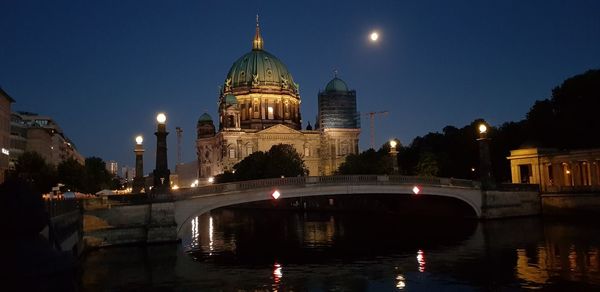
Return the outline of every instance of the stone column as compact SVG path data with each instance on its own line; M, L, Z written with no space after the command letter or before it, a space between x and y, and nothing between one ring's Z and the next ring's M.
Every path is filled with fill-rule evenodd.
M495 186L494 181L491 170L491 161L489 149L489 139L483 135L481 138L477 139L479 146L480 170L480 178L483 189L493 189Z
M145 184L143 174L143 156L144 150L143 146L140 141L140 143L136 144L134 150L136 159L135 168L135 176L133 181L132 192L133 193L139 193L143 190L145 189Z
M168 134L166 130L166 125L164 119L161 123L160 119L157 127L157 131L155 134L157 138L156 159L156 166L153 172L154 176L154 182L153 193L170 193L170 170L168 169L167 152L167 143L166 138Z

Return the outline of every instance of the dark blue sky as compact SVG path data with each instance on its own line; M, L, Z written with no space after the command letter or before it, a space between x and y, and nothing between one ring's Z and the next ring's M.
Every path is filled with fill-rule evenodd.
M154 123L156 112L165 111L168 117L170 167L174 166L176 151L175 126L181 126L185 132L182 147L184 161L195 160L195 123L204 111L216 117L217 92L233 62L251 49L256 12L260 13L265 49L282 60L300 85L303 121L313 123L317 112L317 94L332 77L334 67L350 87L356 90L359 110L363 112L387 110L390 115L376 121L376 146L396 136L406 145L416 136L440 130L447 125L462 126L477 118L484 118L494 125L523 118L535 100L549 97L552 89L566 78L600 66L600 1L324 1L48 1L2 0L0 4L0 86L16 99L13 109L35 112L54 117L83 155L118 161L120 165L134 165L133 146L136 133L146 137L146 173L154 167ZM369 121L362 117L361 151L369 146ZM380 43L374 45L368 42L368 33L374 29L381 31Z

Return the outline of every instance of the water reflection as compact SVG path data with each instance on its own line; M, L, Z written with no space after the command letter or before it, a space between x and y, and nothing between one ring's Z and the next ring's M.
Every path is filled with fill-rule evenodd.
M423 251L422 250L418 250L417 253L417 255L418 271L422 273L425 272L426 261L425 260L425 255Z
M593 223L545 221L537 218L480 222L447 222L443 220L432 221L359 214L307 214L294 212L255 210L222 209L194 218L189 225L188 236L183 241L183 250L175 246L152 246L152 251L132 247L105 250L90 254L83 264L82 287L92 290L143 290L149 286L177 290L230 291L393 291L403 290L434 291L546 289L564 291L587 291L600 289L600 230Z
M278 291L279 289L280 283L283 276L282 269L281 265L279 263L275 262L275 263L273 266L273 283L272 287L274 292Z
M544 246L539 246L534 253L528 253L526 249L516 249L517 259L516 271L518 277L526 283L526 288L541 288L545 284L550 282L555 278L576 282L587 282L595 284L600 284L599 270L600 262L598 255L598 248L580 249L573 245L567 246L563 246L551 243Z
M334 237L336 235L335 220L331 215L328 221L305 221L303 229L304 231L303 244L308 247L321 247L332 246Z
M398 290L405 290L403 289L407 286L406 285L405 279L403 275L400 274L396 276L396 288L398 288Z

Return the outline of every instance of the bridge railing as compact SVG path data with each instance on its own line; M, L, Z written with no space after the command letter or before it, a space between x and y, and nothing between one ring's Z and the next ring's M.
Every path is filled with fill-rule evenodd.
M276 178L216 184L193 188L183 188L173 192L175 198L203 195L216 195L227 192L276 187L295 186L305 186L319 184L325 185L331 184L370 185L387 185L391 184L398 185L416 184L420 185L443 186L474 188L479 188L479 183L474 181L449 178L402 176L398 175L394 176L380 175L341 175L339 176L317 176Z

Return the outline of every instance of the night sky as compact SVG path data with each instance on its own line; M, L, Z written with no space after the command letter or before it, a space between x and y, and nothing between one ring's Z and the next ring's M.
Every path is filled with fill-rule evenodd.
M256 16L259 12L265 48L285 63L300 87L304 128L309 120L313 126L317 111L317 94L333 76L333 69L357 94L358 110L363 112L388 110L389 116L376 120L376 147L395 136L407 145L415 137L452 125L461 127L477 118L484 118L494 125L522 119L535 100L549 97L553 88L569 77L600 66L600 1L297 1L48 1L0 0L0 86L16 100L12 110L30 111L53 117L84 156L95 156L134 166L134 136L143 133L146 147L145 166L146 174L154 168L155 116L160 110L167 113L170 168L174 168L176 153L175 126L183 127L183 161L195 160L195 127L198 117L205 112L216 118L218 90L233 62L251 49ZM369 148L369 119L363 116L360 149ZM380 41L375 44L368 42L369 32L376 29L380 32Z

